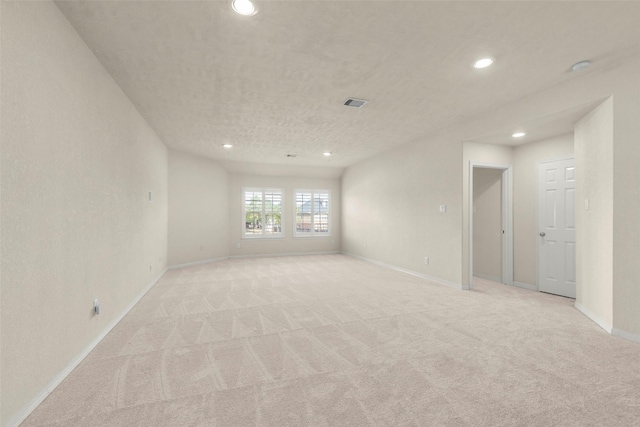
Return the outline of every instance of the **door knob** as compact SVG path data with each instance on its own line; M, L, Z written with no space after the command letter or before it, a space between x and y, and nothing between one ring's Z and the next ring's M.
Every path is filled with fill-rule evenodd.
M538 234L542 237L543 237L547 234L545 232L541 232Z

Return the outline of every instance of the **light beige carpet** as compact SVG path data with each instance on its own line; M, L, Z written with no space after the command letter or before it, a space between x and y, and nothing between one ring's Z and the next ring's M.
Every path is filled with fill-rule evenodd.
M640 425L640 345L605 333L573 307L573 300L478 280L474 291L461 291L341 255L326 255L232 260L169 271L106 338L31 415L22 425L97 426L342 426L463 426L566 425L625 426Z

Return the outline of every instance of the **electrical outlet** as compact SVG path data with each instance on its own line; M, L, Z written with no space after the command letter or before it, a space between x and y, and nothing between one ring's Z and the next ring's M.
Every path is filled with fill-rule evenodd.
M424 264L427 265L429 264L429 257L424 257Z
M94 315L98 315L101 314L101 305L98 299L95 299L93 302Z
M239 241L236 245L236 248L239 249L241 248L241 245Z

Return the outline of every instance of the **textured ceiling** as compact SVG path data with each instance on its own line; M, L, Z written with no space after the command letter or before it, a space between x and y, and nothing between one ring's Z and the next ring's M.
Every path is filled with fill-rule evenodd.
M227 1L61 1L56 4L166 144L173 148L233 164L239 162L344 167L448 126L574 78L616 66L628 58L640 54L640 2L612 2L302 1L260 1L258 15L246 18L233 13ZM539 127L550 121L560 134L585 112L577 110L531 122ZM475 71L470 64L487 54L497 59L493 67ZM590 58L595 63L588 71L569 73L571 63ZM341 105L348 96L370 100L360 110ZM511 140L499 138L499 130L477 138L512 144ZM330 159L322 156L323 150L335 153ZM222 148L223 143L235 144L231 150Z

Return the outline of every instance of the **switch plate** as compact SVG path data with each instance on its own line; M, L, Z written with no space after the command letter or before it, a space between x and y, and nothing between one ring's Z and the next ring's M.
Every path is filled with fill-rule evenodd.
M101 314L101 305L98 299L95 299L93 302L94 311L94 315L98 315Z
M439 212L441 213L445 213L446 211L446 204L445 206L444 204L439 206Z
M585 199L584 208L585 210L589 210L589 199Z
M429 257L424 257L424 264L427 265L429 264Z

